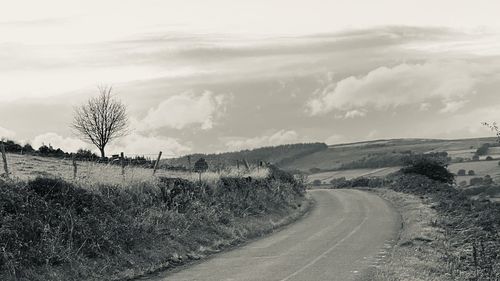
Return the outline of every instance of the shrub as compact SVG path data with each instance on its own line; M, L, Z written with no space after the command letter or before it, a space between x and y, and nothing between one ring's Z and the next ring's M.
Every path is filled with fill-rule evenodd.
M312 167L314 168L310 168L309 171L309 172L315 174L313 173L317 173L321 172L321 169L320 169L316 167Z
M460 176L465 176L466 174L466 170L464 169L460 169L459 171L458 169L457 175Z
M484 144L476 150L476 155L480 156L482 155L486 155L489 149L490 145L489 143L486 143Z
M467 181L461 181L459 184L460 187L466 187L467 185Z
M474 176L475 174L474 170L469 170L468 173L469 176Z
M485 160L490 161L494 159L490 156L487 156Z
M484 181L483 178L479 177L475 177L475 178L470 179L470 185L474 186L475 185L479 185L483 184Z
M313 185L316 186L320 186L322 184L321 180L317 179L313 181Z
M487 185L491 185L493 182L493 180L490 175L486 175L483 179L483 183Z
M454 183L454 175L447 170L447 165L443 159L430 156L426 155L421 155L419 156L408 159L407 166L400 170L405 174L417 174L425 176L433 180L439 181L445 183Z
M480 160L478 155L474 155L472 158L473 161L479 161Z

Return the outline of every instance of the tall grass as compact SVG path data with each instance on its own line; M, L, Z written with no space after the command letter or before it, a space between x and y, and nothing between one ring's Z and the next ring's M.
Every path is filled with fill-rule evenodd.
M129 168L122 178L120 166L91 165L78 179L68 181L52 177L42 177L27 181L0 180L0 280L110 280L129 277L192 260L273 229L275 221L283 219L303 204L305 188L290 175L274 168L243 173L234 170L223 173L207 173L202 182L152 176L151 170ZM226 175L238 175L233 178Z

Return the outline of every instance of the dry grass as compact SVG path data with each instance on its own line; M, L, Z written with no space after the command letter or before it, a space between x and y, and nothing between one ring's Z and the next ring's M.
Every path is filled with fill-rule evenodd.
M425 200L417 196L397 192L385 189L375 190L380 196L390 201L398 210L401 213L403 225L398 244L394 247L389 262L376 269L373 280L378 281L408 280L409 281L423 280L430 281L440 281L453 280L447 273L447 265L443 259L443 252L445 249L445 238L443 230L435 225L439 218L435 210L433 210Z
M124 176L120 166L116 165L103 164L94 162L77 161L78 171L76 179L73 179L73 166L71 160L27 155L7 154L7 158L11 176L15 179L26 180L33 179L39 176L53 176L62 178L69 181L76 181L90 187L103 184L108 185L134 186L140 183L144 183L155 184L159 176L168 177L174 177L187 179L193 181L199 181L199 174L179 171L162 170L158 170L155 176L153 176L153 170L140 167L126 166ZM269 173L268 168L253 167L248 171L245 169L238 169L233 166L219 172L209 171L201 174L201 181L210 184L215 184L222 177L251 177L255 179L261 179L267 177Z

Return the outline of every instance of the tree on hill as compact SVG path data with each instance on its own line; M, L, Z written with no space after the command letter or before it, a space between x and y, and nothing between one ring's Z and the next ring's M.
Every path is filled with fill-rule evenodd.
M194 167L194 171L198 173L199 175L199 180L201 184L201 174L207 171L208 169L208 165L205 159L204 158L200 158L200 159L196 161Z
M112 87L104 86L98 87L100 93L99 96L91 98L84 104L74 109L74 117L72 127L80 136L84 140L94 144L99 150L103 159L105 156L105 146L111 141L117 138L124 136L128 133L128 119L126 110L126 106L111 96Z

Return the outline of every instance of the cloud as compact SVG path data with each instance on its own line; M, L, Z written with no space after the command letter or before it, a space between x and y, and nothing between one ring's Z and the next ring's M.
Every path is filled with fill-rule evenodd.
M369 107L377 109L383 109L416 103L421 103L436 99L440 100L445 104L457 99L462 99L466 96L474 94L474 87L477 82L473 72L472 65L464 62L431 62L420 64L402 64L392 67L379 67L360 77L351 76L316 91L315 96L307 102L307 110L310 115L320 115L335 111L347 112ZM450 109L459 104L454 104Z
M123 152L127 155L146 155L152 157L156 156L160 150L162 152L163 157L172 157L181 155L190 152L191 148L181 143L176 139L168 137L158 136L148 136L132 133L111 143L107 149L108 154L116 154Z
M445 102L445 107L440 110L440 113L451 113L455 112L460 109L464 107L468 102L467 100L460 100L456 101L449 101Z
M92 147L88 144L79 139L70 137L64 137L53 132L49 132L41 135L36 136L31 143L33 148L37 149L44 144L46 145L50 145L55 148L60 148L66 152L75 152L82 147L86 149Z
M351 118L362 117L366 116L366 113L364 111L356 110L352 110L347 112L346 113L344 116L345 119Z
M190 125L199 125L201 129L206 130L213 128L215 120L222 115L225 110L225 106L227 102L227 98L223 95L216 95L209 91L205 91L200 95L196 95L192 93L184 93L170 97L159 104L156 108L150 109L146 116L141 122L148 129L157 129L167 127L167 128L182 129Z
M271 135L266 135L258 137L244 139L232 140L226 142L226 147L230 150L234 150L251 149L259 147L280 145L285 144L293 143L298 141L298 135L296 131L292 130L280 130Z
M16 135L15 132L10 130L3 127L0 127L0 139L5 138L12 138Z

